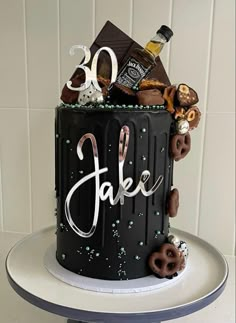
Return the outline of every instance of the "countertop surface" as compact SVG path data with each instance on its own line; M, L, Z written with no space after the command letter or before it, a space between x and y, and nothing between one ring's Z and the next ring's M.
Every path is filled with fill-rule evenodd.
M67 318L60 317L40 309L28 303L15 293L8 283L5 270L5 259L10 248L19 240L25 236L23 234L11 233L0 233L0 300L1 298L0 307L0 323L37 323L41 322L48 323L65 323ZM206 323L210 322L219 323L231 323L235 322L235 257L231 256L225 256L229 265L229 276L226 287L222 295L215 301L207 307L195 313L178 319L166 321L167 322L177 323L179 322L183 323L187 322L192 323L197 322Z

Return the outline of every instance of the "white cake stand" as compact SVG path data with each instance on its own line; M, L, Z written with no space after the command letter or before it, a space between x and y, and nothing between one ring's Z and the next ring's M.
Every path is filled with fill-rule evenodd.
M45 253L55 240L55 227L50 227L28 236L16 244L9 253L6 260L6 269L9 282L15 291L26 300L36 306L50 312L69 318L68 323L83 322L128 323L137 322L144 323L159 322L184 316L199 310L213 302L223 291L228 277L228 266L222 254L209 244L195 236L175 229L171 231L187 243L191 252L188 261L188 267L182 276L161 288L146 292L127 294L116 294L95 292L72 286L58 279L47 271L44 265Z

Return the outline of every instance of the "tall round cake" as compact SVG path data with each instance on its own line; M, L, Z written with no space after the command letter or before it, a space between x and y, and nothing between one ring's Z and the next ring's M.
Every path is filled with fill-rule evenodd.
M171 189L173 159L170 158L169 145L171 133L173 132L173 121L169 113L162 108L150 111L140 110L134 108L127 111L122 108L105 110L97 107L77 107L73 108L62 106L57 108L56 127L56 165L57 183L56 187L58 202L57 258L60 264L72 271L91 277L110 280L139 278L152 273L147 265L148 258L152 252L162 245L166 240L169 232L166 202ZM140 180L143 185L145 191L141 190Z

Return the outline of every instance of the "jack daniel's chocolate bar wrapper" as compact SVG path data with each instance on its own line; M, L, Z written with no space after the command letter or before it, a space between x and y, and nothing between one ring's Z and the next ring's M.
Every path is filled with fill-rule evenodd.
M92 57L98 49L105 46L110 47L115 53L117 58L118 64L118 70L120 70L129 57L133 49L138 48L142 48L141 46L117 27L108 20L95 40L90 49L91 51ZM155 79L168 85L170 85L170 82L163 66L159 57L156 57L156 65L151 71L147 78ZM102 51L99 56L98 67L98 74L105 78L110 78L111 70L111 64L109 55L104 51ZM80 92L71 90L65 85L62 91L61 99L64 103L73 104L77 102L79 93ZM71 78L73 88L74 87L79 87L84 81L84 75L82 70L76 69Z

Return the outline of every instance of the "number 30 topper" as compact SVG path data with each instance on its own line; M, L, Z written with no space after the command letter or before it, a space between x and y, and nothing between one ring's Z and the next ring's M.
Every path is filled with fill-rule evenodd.
M77 91L82 91L88 88L91 84L91 82L98 91L102 91L102 90L98 83L97 78L97 64L99 55L101 51L106 51L110 55L111 61L112 72L111 75L111 83L115 82L117 76L118 70L118 64L116 56L114 52L111 48L107 47L103 47L98 50L95 54L92 60L91 69L90 68L84 65L86 64L90 61L91 57L91 51L86 46L82 45L75 45L71 47L70 51L70 55L74 55L76 49L82 49L84 52L85 56L84 60L80 65L76 65L76 68L79 68L83 70L85 74L85 81L80 87L76 87L76 88L72 86L72 81L68 81L67 83L67 87L72 90Z

